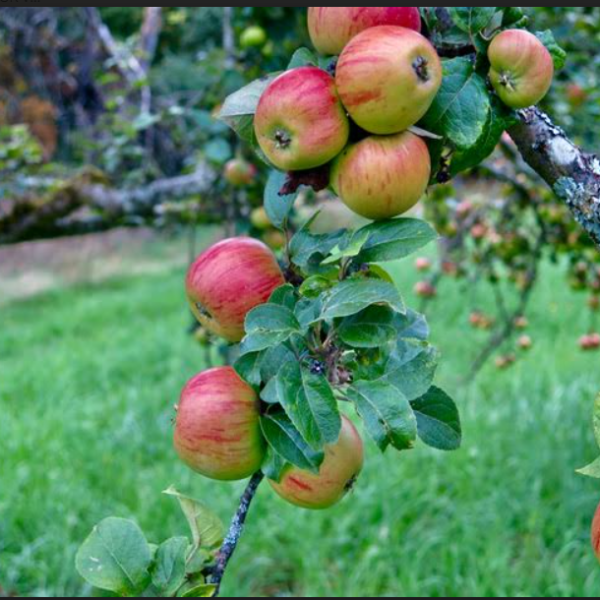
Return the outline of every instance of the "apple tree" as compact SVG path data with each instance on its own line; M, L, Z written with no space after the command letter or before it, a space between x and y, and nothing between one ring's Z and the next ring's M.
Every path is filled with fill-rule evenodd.
M429 341L430 330L423 315L407 305L384 265L409 257L439 237L429 223L402 215L417 204L429 185L445 181L484 162L507 131L524 157L551 186L597 243L600 239L600 221L594 201L598 196L599 161L581 152L532 104L542 99L564 54L549 33L534 35L524 27L523 13L517 8L318 7L309 9L310 34L320 55L305 47L295 51L285 72L266 74L226 99L219 115L271 169L264 191L264 216L283 234L284 246L278 256L262 242L234 236L205 250L190 266L185 292L193 312L208 331L234 345L232 364L202 372L186 383L177 408L174 445L184 463L201 475L221 482L251 478L227 533L205 506L170 490L179 500L191 526L192 538L174 538L158 546L151 545L133 522L109 519L96 527L77 555L78 570L92 585L124 595L218 596L225 571L239 541L253 499L264 479L281 499L304 509L327 509L359 487L371 446L390 453L412 450L420 442L442 451L455 450L461 443L460 415L451 397L434 383L439 354ZM362 228L315 232L316 213L297 228L291 227L298 195L308 188L319 191L330 187L351 210L373 221Z

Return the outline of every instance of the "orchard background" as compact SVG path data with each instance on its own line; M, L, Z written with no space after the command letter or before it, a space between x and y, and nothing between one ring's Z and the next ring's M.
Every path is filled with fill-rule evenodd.
M282 234L267 224L260 209L269 170L214 117L227 96L255 78L285 68L296 49L309 45L304 9L272 8L151 8L1 9L0 14L0 435L0 594L81 595L90 592L74 568L75 553L95 523L112 514L137 521L152 543L186 533L185 522L172 499L160 494L171 485L205 502L227 523L244 486L221 484L197 478L176 460L171 444L173 405L184 382L201 369L228 360L226 348L207 344L204 331L196 329L183 300L183 278L189 261L208 245L226 236L250 233L281 252ZM597 250L567 209L525 164L505 137L494 155L480 166L433 190L415 213L432 223L443 237L438 246L387 267L410 305L425 311L442 358L437 382L456 398L462 416L463 448L444 456L422 447L404 455L381 455L367 442L368 465L350 498L327 513L305 513L283 503L266 488L261 490L222 589L226 595L481 595L598 596L600 573L589 545L589 526L599 493L597 482L576 476L575 469L595 458L590 411L597 392L600 274ZM597 75L600 14L597 8L527 8L534 31L551 30L568 57L542 107L583 147L593 150L599 143ZM297 206L299 224L321 207L321 230L364 224L326 194L306 192Z

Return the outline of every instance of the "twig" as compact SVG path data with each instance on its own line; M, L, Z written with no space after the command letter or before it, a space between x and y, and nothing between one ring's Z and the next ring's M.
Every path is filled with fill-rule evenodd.
M238 508L234 516L229 529L222 546L217 556L217 562L211 577L211 583L216 586L215 596L219 596L222 581L229 563L235 551L244 529L245 522L252 502L256 494L258 489L264 478L264 474L259 470L251 479L242 497Z

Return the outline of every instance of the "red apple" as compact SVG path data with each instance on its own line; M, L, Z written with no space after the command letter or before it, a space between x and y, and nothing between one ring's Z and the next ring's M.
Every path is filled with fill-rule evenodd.
M417 296L424 298L429 299L433 298L437 296L437 290L431 283L424 281L417 283L414 288L414 291Z
M492 84L498 95L507 106L514 109L523 109L539 103L546 95L551 87L554 75L554 66L552 56L540 40L527 30L505 30L495 37L488 50L488 57L491 63L490 78Z
M333 163L331 173L331 184L335 192L352 211L368 219L379 220L391 218L404 213L414 207L424 194L427 188L431 173L431 160L427 146L421 138L409 132L406 132L392 136L372 136L348 147Z
M238 187L250 186L255 180L257 173L256 167L252 164L242 159L232 159L226 163L224 170L224 178L232 185Z
M258 397L253 388L243 381L231 367L219 367L204 372L191 379L183 389L178 407L174 439L174 446L181 459L193 470L209 478L224 481L236 481L250 476L259 470L264 459L266 448L260 429L260 405Z
M418 7L308 7L308 26L311 39L318 52L325 55L339 55L350 40L363 31L372 27L386 25L405 27L420 32L421 28L421 19Z
M329 508L338 503L347 493L352 488L362 469L364 460L363 445L360 435L350 420L343 416L341 432L337 442L325 448L325 458L318 475L295 467L289 467L284 473L279 483L268 481L276 493L285 500L292 504L306 509L321 510Z
M336 81L340 98L353 120L363 129L374 134L394 134L405 130L414 125L426 114L439 90L442 82L442 66L436 51L429 41L418 32L401 27L382 26L368 29L357 36L347 45L340 57L336 71Z
M591 539L592 537L592 543L593 549L599 561L600 559L600 504L597 510L593 521Z
M282 272L272 251L260 241L244 237L226 239L214 245L201 254L189 269L186 281L186 291L191 308L201 324L209 331L231 342L239 342L245 334L244 323L247 313L257 306L266 302L274 290L285 283Z
M430 270L431 270L432 266L430 259L429 259L425 257L420 257L415 260L415 267L418 271L422 272L426 272Z
M256 111L254 123L258 143L269 160L279 169L286 171L309 170L326 164L342 151L348 141L350 128L348 119L337 92L334 79L324 70L314 67L300 67L286 72L274 80L262 95Z

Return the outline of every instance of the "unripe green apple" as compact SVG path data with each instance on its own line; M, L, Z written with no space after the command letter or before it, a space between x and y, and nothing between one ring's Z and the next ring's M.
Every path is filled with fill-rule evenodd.
M191 379L183 389L178 407L174 438L174 446L181 459L193 470L209 478L224 481L234 481L247 478L259 470L265 455L266 447L260 428L260 405L258 397L253 388L243 381L232 367L219 367L204 372Z
M267 39L267 33L262 27L258 26L250 26L243 31L240 37L240 44L242 48L261 47L266 43Z
M490 80L499 97L509 107L515 109L523 109L539 103L547 94L552 84L554 73L554 66L552 57L544 45L535 35L524 30L506 30L495 37L488 50L488 57L491 64Z
M284 233L276 229L272 229L265 232L262 236L263 241L273 250L276 251L283 249L286 245L286 237Z
M431 160L427 146L421 138L409 132L406 132L392 136L372 136L348 147L333 163L331 173L331 184L333 189L347 206L356 213L368 219L379 220L393 218L410 210L423 196L429 183L431 172Z
M436 51L430 42L418 32L401 27L381 26L367 29L353 39L346 47L340 57L336 71L336 81L338 92L343 104L354 121L362 128L371 133L383 135L401 132L416 124L428 111L442 84L442 66Z
M349 122L336 90L334 79L324 70L314 67L300 67L286 72L274 80L262 95L256 111L254 123L258 143L269 160L280 170L289 171L307 170L319 167L329 162L342 151L348 141L350 128Z
M339 502L353 486L362 469L364 460L363 445L360 435L350 420L343 416L341 429L339 438L337 442L325 448L325 458L320 468L319 475L293 467L288 467L281 479L280 483L269 481L270 485L279 496L293 505L308 509L319 510L330 508Z
M255 180L257 173L257 169L253 164L239 158L237 159L233 159L227 162L224 169L224 175L226 180L232 185L238 187L250 186Z
M272 251L262 242L246 237L240 237L224 240L214 245L201 254L189 269L186 280L186 292L192 310L199 321L208 331L231 342L240 342L245 333L244 324L247 313L257 306L266 302L274 290L286 283L282 272Z
M308 24L311 41L319 53L326 55L339 55L347 44L357 35L368 28L385 25L405 27L420 32L421 28L421 19L418 7L308 7Z
M269 230L272 226L271 222L264 207L260 207L253 210L250 217L251 224L256 228L262 230Z
M600 505L599 505L594 518L592 528L592 534L591 536L593 549L599 561L600 559Z

